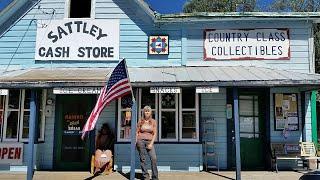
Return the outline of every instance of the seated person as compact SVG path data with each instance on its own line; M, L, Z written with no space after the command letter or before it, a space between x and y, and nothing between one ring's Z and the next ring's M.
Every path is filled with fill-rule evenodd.
M96 142L95 147L96 147L95 156L95 160L94 167L95 165L95 170L94 174L101 173L102 171L106 171L107 173L108 174L112 172L112 150L115 137L112 131L107 123L106 123L102 125L101 129L100 129L96 138Z

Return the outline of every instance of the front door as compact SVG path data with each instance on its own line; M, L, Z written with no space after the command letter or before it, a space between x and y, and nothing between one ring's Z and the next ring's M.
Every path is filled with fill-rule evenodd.
M87 136L84 142L81 138L81 131L93 107L95 99L95 95L58 95L56 102L56 109L55 148L55 162L54 166L56 170L89 170L89 162L91 157L90 152L90 140Z
M261 108L260 108L262 104L261 99L258 95L239 95L239 113L240 135L240 145L241 165L243 169L264 169L265 164L265 160L264 139L264 132L265 126L263 114Z

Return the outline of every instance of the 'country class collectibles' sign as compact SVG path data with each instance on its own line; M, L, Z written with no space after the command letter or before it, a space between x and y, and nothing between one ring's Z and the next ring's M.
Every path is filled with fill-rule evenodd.
M288 60L290 57L290 53L289 30L287 29L229 29L231 30L226 29L222 30L204 30L204 59L207 60L255 60L264 59L275 60L279 59Z
M36 60L119 60L119 20L94 20L72 19L66 19L62 20L55 20L47 21L45 20L41 21L42 27L37 28L36 48L35 57Z

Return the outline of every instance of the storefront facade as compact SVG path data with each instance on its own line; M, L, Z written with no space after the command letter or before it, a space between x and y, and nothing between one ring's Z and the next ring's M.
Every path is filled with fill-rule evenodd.
M99 89L105 82L108 74L121 58L126 58L130 78L138 105L140 118L142 108L146 105L151 106L154 118L158 121L158 137L155 144L160 171L201 171L206 166L215 166L221 169L233 169L235 161L234 150L234 89L238 91L239 107L240 137L242 168L247 169L270 169L270 142L289 142L312 141L312 107L315 102L311 101L312 91L318 89L320 76L314 75L314 64L312 26L320 16L316 14L281 14L257 13L250 14L164 15L155 14L143 1L137 0L128 2L123 0L91 0L86 8L81 9L71 0L41 0L33 6L10 27L2 31L0 42L0 67L3 71L0 77L1 91L1 132L2 158L6 161L0 165L2 169L11 171L26 170L26 161L29 154L27 150L31 90L37 93L37 120L36 133L38 138L35 147L36 169L71 170L88 170L90 158L94 150L94 131L84 142L80 140L80 132L95 103ZM100 117L97 126L97 130L106 122L111 126L117 138L114 148L114 165L116 170L127 172L130 168L130 118L126 120L130 105L130 99L124 97L106 107ZM291 162L284 162L282 167L295 167ZM19 156L19 146L23 147L23 156ZM21 161L12 162L13 154ZM136 168L139 169L139 160L136 154ZM202 155L211 152L206 156Z

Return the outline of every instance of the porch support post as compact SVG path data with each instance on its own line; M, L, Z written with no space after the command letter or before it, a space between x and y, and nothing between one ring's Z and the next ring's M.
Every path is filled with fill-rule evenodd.
M241 180L241 165L240 148L240 134L239 117L239 111L238 94L238 89L237 87L233 87L233 91L234 109L234 117L235 135L235 143L236 161L236 180Z
M27 161L28 165L27 170L27 180L32 180L34 172L34 148L35 134L36 116L37 111L36 110L36 92L35 90L31 90L30 107L30 112L29 127L29 131L28 148Z
M317 95L317 91L312 91L311 96L311 121L312 129L311 127L312 131L312 142L316 145L316 149L318 144L317 129L318 131L317 126L317 107L316 105L317 101L316 103Z
M134 180L135 178L135 154L136 136L136 132L137 114L137 104L135 100L133 102L132 108L132 112L131 129L131 161L130 166L131 164L130 171L130 180Z

